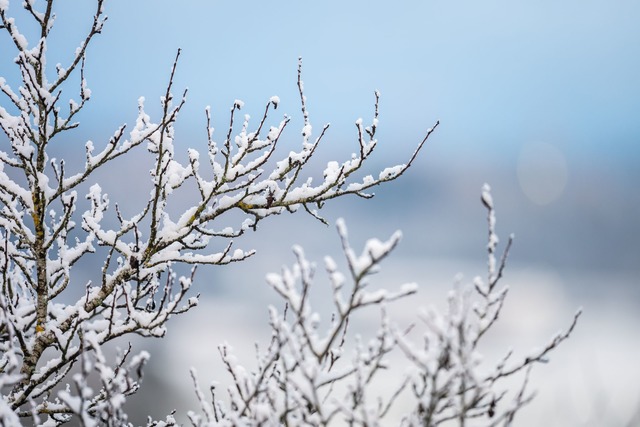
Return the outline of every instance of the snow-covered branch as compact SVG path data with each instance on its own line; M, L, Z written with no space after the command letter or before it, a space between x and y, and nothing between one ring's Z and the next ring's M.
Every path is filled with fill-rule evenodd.
M377 144L379 93L375 93L375 108L371 126L364 127L361 120L356 121L355 152L346 162L329 161L321 178L313 182L309 164L321 141L328 136L328 124L315 136L305 98L300 62L297 82L304 121L299 150L280 154L278 142L290 123L289 116L273 121L271 116L281 101L275 96L269 99L257 123L247 115L239 117L244 102L236 100L231 108L227 127L219 140L213 129L211 111L206 109L207 151L202 154L190 148L187 161L179 161L175 151L175 124L186 101L186 90L176 97L173 86L181 54L178 50L160 101L160 116L152 118L140 97L134 125L120 125L107 142L86 141L84 164L70 165L63 159L50 158L50 144L78 126L76 116L88 107L91 94L85 74L88 48L105 25L104 0L94 0L95 10L88 32L74 49L70 62L50 67L47 62L47 45L55 20L55 1L25 1L19 6L0 0L0 34L13 46L19 81L11 81L0 75L0 128L6 137L0 150L0 263L2 274L0 379L4 420L9 425L15 414L57 426L75 415L82 425L106 421L117 424L126 418L121 412L121 400L138 389L131 373L147 356L130 358L127 350L110 371L100 346L117 338L133 334L162 338L170 318L197 305L198 296L189 296L198 264L221 265L242 261L254 254L253 250L236 248L234 240L267 217L302 209L324 222L318 211L327 200L350 194L369 198L368 189L403 175L436 127L430 128L407 162L357 180L354 173L362 170ZM145 148L153 166L149 172L148 198L132 202L126 216L116 203L122 195L107 194L96 178L96 171L115 166L120 157ZM408 290L392 295L365 292L362 286L335 300L339 315L331 333L321 342L307 336L319 358L332 347L346 328L351 310L403 296ZM376 263L392 249L398 236L388 243L375 242L349 265L364 283L368 263ZM102 265L88 282L78 282L75 266L88 262L89 256L102 256ZM88 391L87 377L98 372L102 387L96 394ZM65 290L76 287L87 291L75 301L62 300ZM306 301L291 302L292 311L306 322ZM13 16L12 7L24 8L20 21ZM185 275L177 274L186 263L193 269ZM71 86L71 76L79 76L79 87ZM82 365L79 373L71 375L73 366ZM68 90L76 91L76 97L65 97Z
M338 270L336 261L325 258L325 268L331 283L333 310L328 312L312 306L309 297L314 276L314 266L305 257L301 247L294 247L296 261L292 268L284 267L281 273L267 275L267 282L283 299L284 311L270 307L271 342L267 348L256 355L257 367L253 370L246 370L227 343L219 347L222 359L231 378L227 400L217 396L212 388L212 401L204 396L193 373L197 394L205 416L192 413L190 417L194 426L279 425L376 425L435 426L447 423L463 426L473 419L490 426L511 425L515 416L534 396L527 388L531 369L536 363L546 361L545 357L571 334L581 313L577 312L568 328L555 336L539 350L535 350L518 361L513 361L511 350L493 365L483 359L480 348L482 336L498 319L507 294L507 287L497 288L504 269L510 241L499 265L494 265L498 239L495 229L495 214L489 189L486 185L481 195L489 217L488 263L490 286L486 286L479 277L465 286L457 286L449 293L447 310L427 309L418 314L420 322L409 327L398 325L388 314L387 305L396 299L409 297L418 290L415 284L402 285L397 292L367 290L367 275L378 268L381 260L391 252L398 242L398 232L385 242L373 238L367 242L361 256L356 256L349 243L344 221L338 221L338 230L349 272L349 278ZM380 311L380 324L377 330L353 330L348 321L355 312L374 308ZM514 390L504 381L522 372L520 387ZM388 414L401 400L404 409L401 417L395 420ZM387 370L405 366L404 373L390 375ZM375 382L384 374L384 388L376 388Z
M221 133L214 132L211 109L205 109L207 153L189 149L183 162L176 153L176 124L187 98L187 90L175 93L174 84L181 52L177 52L161 97L159 117L151 117L141 97L133 126L119 125L109 140L84 144L85 164L71 165L50 156L51 143L79 125L75 120L88 105L92 94L84 74L89 45L105 26L104 0L96 0L92 23L66 65L47 66L48 37L55 22L55 0L24 0L22 20L14 19L8 0L0 0L0 32L14 51L17 82L0 75L0 128L5 136L0 147L0 425L19 426L24 422L55 427L71 421L86 427L130 425L123 403L139 390L148 352L135 353L128 344L114 356L105 352L105 344L132 336L165 337L170 319L197 306L199 296L191 294L198 266L238 263L255 254L252 249L237 248L234 239L252 230L265 218L301 210L326 223L319 212L326 201L348 195L372 198L371 188L399 177L407 171L439 123L429 129L405 162L362 177L377 145L380 94L375 92L373 117L367 127L361 118L355 122L353 155L343 161L330 160L317 178L309 165L323 140L329 138L329 124L314 133L299 60L297 82L303 121L300 146L284 154L277 143L291 124L289 116L272 119L281 99L271 96L258 120L241 114L244 102L234 100ZM344 220L337 223L346 268L329 256L323 260L331 294L326 313L311 302L316 269L299 246L294 247L295 264L267 276L267 284L282 298L282 308L270 307L268 320L272 333L267 346L257 351L256 369L245 369L228 344L220 346L220 355L232 381L223 400L212 387L210 397L201 391L197 374L192 372L201 411L188 414L193 425L382 425L401 401L407 409L398 423L433 427L450 421L462 426L470 419L480 419L487 425L510 425L518 411L533 398L527 387L531 369L570 336L581 314L578 310L568 328L520 359L509 351L493 365L480 355L483 338L499 319L509 290L501 284L512 240L511 236L500 255L494 205L488 185L480 195L488 216L487 275L450 292L447 310L425 309L411 326L397 324L389 313L392 305L417 293L417 284L405 284L392 291L371 286L371 275L400 242L400 231L386 240L370 239L360 253L352 249ZM118 206L123 194L108 194L97 180L97 171L111 167L135 149L150 160L147 197L128 202L126 211ZM378 330L356 331L354 316L373 309L380 313ZM92 257L102 262L88 281L81 281L75 271ZM80 77L75 99L66 97L72 75ZM161 421L148 420L148 426L175 426L173 413ZM385 375L397 362L408 368L390 380ZM505 379L520 375L520 387L514 390L504 386ZM82 296L70 297L69 288L84 289ZM375 386L384 377L384 390Z

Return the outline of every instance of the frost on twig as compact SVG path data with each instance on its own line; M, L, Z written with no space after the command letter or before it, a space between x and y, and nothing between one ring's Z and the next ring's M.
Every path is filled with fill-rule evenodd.
M526 390L530 370L536 362L544 362L546 356L571 334L581 313L577 312L566 331L554 336L541 350L537 350L519 360L514 360L513 352L509 351L493 366L483 361L479 347L481 340L498 319L505 302L508 290L507 286L499 286L513 238L509 238L499 262L495 258L499 240L496 231L496 219L493 201L489 186L485 184L482 190L481 202L487 210L488 224L488 270L486 282L478 275L469 286L450 291L448 310L442 313L435 309L426 310L419 315L425 329L419 346L397 331L395 335L398 346L415 367L413 374L407 376L406 383L412 397L416 402L413 411L405 416L403 422L407 425L436 426L453 420L462 426L470 419L483 419L485 425L510 425L517 412L534 397ZM514 394L504 383L505 379L513 377L521 371L525 372L520 389Z
M257 355L257 370L252 373L240 365L228 344L219 347L222 359L234 383L228 390L230 404L225 405L214 398L211 406L201 403L204 408L216 408L205 412L205 418L192 416L193 425L205 425L212 421L217 425L323 425L342 422L345 418L358 422L363 416L372 421L384 415L393 400L385 402L386 409L369 414L360 414L358 408L364 408L373 401L368 390L372 381L385 374L386 354L396 347L386 310L381 310L380 332L368 341L356 337L356 350L352 355L345 352L350 320L354 313L373 306L383 307L388 303L416 293L416 284L406 284L393 291L367 289L369 276L383 259L394 249L401 236L397 232L384 242L373 238L367 242L360 256L349 247L345 222L338 220L338 232L342 241L349 272L347 277L338 270L336 261L329 257L325 258L324 267L331 283L333 309L326 329L321 329L322 317L311 305L310 292L315 272L315 266L308 261L301 247L294 247L296 262L292 268L284 267L281 273L272 273L267 276L267 283L284 299L285 307L283 313L273 307L268 311L272 334L269 346ZM203 395L199 391L198 396L203 403Z
M205 109L207 153L189 150L187 161L179 161L175 151L175 124L186 101L186 90L176 96L173 87L180 51L176 55L160 105L160 115L154 119L147 111L145 98L140 98L135 123L118 127L108 141L85 143L85 164L73 165L50 156L50 142L61 139L79 125L75 118L89 105L91 93L85 74L86 52L94 37L104 30L104 0L96 0L92 22L68 63L48 66L47 49L55 18L54 0L39 2L28 0L17 6L0 0L0 35L6 38L16 56L10 66L17 68L21 81L10 81L0 75L0 129L4 135L0 143L0 256L2 299L0 322L2 417L35 417L54 426L74 415L81 419L98 416L100 404L109 402L108 392L85 398L85 375L94 375L96 370L81 370L80 378L69 378L71 367L89 359L89 347L98 358L100 345L131 334L162 338L170 318L196 306L198 297L189 295L197 265L222 265L245 260L255 251L236 247L234 239L255 228L264 218L301 209L323 221L317 210L329 199L351 194L369 198L368 189L404 174L435 128L429 129L406 164L386 168L375 177L354 178L377 146L378 99L376 92L373 122L367 127L356 121L356 152L346 162L329 161L320 180L312 181L308 165L321 141L327 137L328 125L314 135L299 65L297 81L304 120L301 147L286 154L277 150L278 141L290 122L288 115L270 125L272 113L280 103L279 97L270 97L258 122L240 114L244 102L236 100L230 109L227 128L220 134L213 131L211 110ZM148 181L148 197L130 202L125 211L116 204L125 194L107 194L96 178L96 170L115 167L118 158L145 149L152 163ZM101 256L101 266L86 283L73 273L82 265ZM78 388L76 397L55 394L65 384ZM84 295L71 302L71 289L85 289ZM20 20L11 16L13 6L25 8ZM132 370L128 364L120 364L118 373ZM184 265L194 268L182 275ZM76 93L75 98L66 97L69 91Z
M507 294L506 287L498 288L510 243L497 266L492 264L498 241L495 231L495 215L488 186L483 189L482 200L489 214L489 287L479 277L466 287L451 290L447 309L443 313L434 308L420 313L419 322L409 328L402 328L388 315L387 304L397 299L409 297L418 290L415 284L404 285L396 292L367 290L369 275L396 246L400 236L397 232L388 241L369 240L359 257L351 248L343 220L338 221L338 228L348 269L347 275L341 272L332 258L325 258L325 269L329 279L333 305L331 312L317 311L309 297L314 278L314 266L305 257L301 248L294 247L296 261L293 267L267 275L267 282L284 300L284 312L270 307L271 342L267 348L257 353L257 368L249 371L239 361L228 344L219 347L223 362L231 378L227 400L212 392L211 401L202 394L196 381L197 396L204 411L204 417L191 413L193 426L278 425L399 425L410 426L465 425L471 420L492 426L510 426L517 412L534 398L527 388L530 372L535 363L545 361L548 354L571 334L580 315L578 310L567 330L553 337L545 346L518 360L509 352L494 365L483 360L479 348L480 340L498 318ZM355 312L378 308L382 319L377 330L353 331L349 321ZM505 384L505 380L523 372L520 388ZM402 406L403 412L399 419L391 419L394 406ZM403 375L389 374L389 369L405 367ZM382 391L374 385L381 377L385 385Z

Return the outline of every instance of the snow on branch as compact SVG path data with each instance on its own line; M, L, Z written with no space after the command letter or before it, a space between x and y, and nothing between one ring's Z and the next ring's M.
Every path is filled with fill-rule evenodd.
M137 389L129 379L133 366L126 363L128 350L112 371L118 383L103 383L101 393L87 393L87 376L108 370L99 346L131 334L161 338L166 332L168 319L197 306L198 296L189 296L197 266L241 262L254 254L254 250L237 248L234 240L268 217L301 209L324 222L318 211L327 200L351 194L370 198L369 188L396 179L406 171L435 128L431 127L405 164L384 168L380 173L356 180L377 144L379 93L375 94L374 118L368 128L357 120L355 136L356 154L346 161L330 161L320 179L314 177L308 163L328 133L328 124L315 136L305 98L300 62L297 81L304 122L299 149L281 154L277 144L290 122L288 115L274 121L271 116L280 103L278 96L270 97L258 122L239 114L245 103L237 99L231 106L226 129L220 136L213 131L211 110L205 109L207 152L189 149L187 161L179 161L175 151L175 125L186 101L187 90L175 94L174 85L181 52L177 52L160 100L160 114L154 118L148 113L144 97L138 100L138 114L131 126L120 125L107 141L86 141L84 164L74 165L50 156L50 143L80 125L75 118L90 105L91 93L85 73L86 54L92 41L105 28L104 0L94 0L94 15L84 38L75 46L69 63L47 66L47 45L55 21L54 0L21 2L25 12L16 20L7 0L0 0L0 33L14 51L18 83L0 76L0 129L6 137L0 148L0 263L2 274L0 380L2 384L2 414L7 424L17 414L57 426L75 415L85 426L104 419L124 420L119 401ZM144 149L152 164L149 174L147 198L130 202L125 215L118 205L125 194L108 194L96 179L98 170L117 167L118 158ZM399 235L387 243L373 242L362 256L353 258L351 268L364 277L369 271L366 263L375 263L393 248ZM345 298L341 317L348 318L349 304L365 306L402 296L360 291ZM101 256L101 265L87 282L81 282L75 270ZM62 300L66 289L86 289L76 301ZM79 378L70 374L73 365L83 365ZM73 75L80 77L75 88L70 81ZM60 395L55 391L65 384L69 387ZM66 96L69 90L75 91L75 98ZM304 311L304 300L296 308Z
M227 343L219 347L222 360L231 378L227 400L220 397L213 386L211 400L205 397L193 372L196 393L205 416L190 413L193 426L278 425L401 425L412 426L465 425L470 419L489 426L510 425L516 415L535 395L527 389L531 369L535 363L544 362L546 356L571 334L581 313L577 312L568 328L555 336L543 347L515 362L511 350L494 365L484 360L480 351L480 339L498 318L507 294L506 287L497 288L506 260L504 255L490 287L485 286L478 277L466 286L454 288L449 295L447 308L444 312L433 308L421 311L416 324L403 328L388 315L387 305L400 298L406 298L418 291L415 284L402 285L397 292L367 290L367 273L377 269L381 260L393 250L399 239L398 232L385 242L374 239L368 241L361 256L357 257L349 244L345 222L339 219L337 226L350 276L341 273L332 257L325 258L325 268L331 284L333 307L331 312L312 306L309 295L315 277L313 264L306 259L302 248L294 247L296 262L291 268L267 275L267 282L283 299L284 311L270 307L269 317L272 333L269 346L256 354L256 368L251 371L242 365ZM366 329L354 331L349 322L355 312L372 309L380 310L380 323L377 330ZM494 210L489 189L486 185L482 193L482 200L489 213L489 259L493 258L497 241ZM391 412L401 399L403 409L401 419L392 419ZM514 390L504 380L521 374L520 386ZM382 378L383 388L374 386Z
M369 188L396 179L410 167L439 122L430 127L406 162L357 179L377 145L380 95L376 91L371 125L355 121L355 152L348 160L327 162L321 177L314 177L308 164L329 132L328 124L315 134L307 106L300 60L297 81L303 119L299 148L282 154L277 144L291 122L289 116L271 119L281 100L271 96L257 122L240 113L245 103L236 99L230 108L225 131L217 135L209 107L205 111L207 152L189 149L186 162L177 158L175 125L186 101L186 90L175 96L174 83L181 52L177 51L160 104L160 114L152 119L141 97L133 126L120 125L107 142L86 141L84 165L73 165L49 156L51 141L79 125L74 118L90 104L91 92L84 74L87 49L106 21L102 0L96 0L92 24L67 65L56 65L54 74L47 66L47 42L55 20L54 0L22 2L24 22L11 17L8 0L0 0L0 34L13 46L20 83L9 82L0 75L0 128L6 137L0 148L0 424L17 427L26 421L53 427L73 421L85 426L129 424L123 402L138 391L148 353L135 354L128 345L114 357L105 353L104 344L132 336L164 337L169 319L198 305L198 295L191 295L198 266L241 262L254 254L254 250L237 248L234 239L257 227L264 218L302 209L324 223L319 211L326 201L351 194L370 199ZM193 371L192 375L203 415L190 413L193 425L327 425L332 424L379 425L400 398L414 402L402 421L405 425L430 425L485 417L488 425L507 425L532 396L526 388L531 365L546 361L549 353L570 336L580 315L578 311L568 329L520 360L508 353L493 367L481 370L480 341L499 318L508 290L500 285L512 238L499 258L494 208L488 185L480 197L488 212L488 274L463 289L451 291L448 311L425 310L413 328L400 328L386 311L389 304L418 292L415 284L402 285L395 291L371 288L371 275L400 242L399 231L386 240L370 239L359 254L350 246L345 222L336 223L348 272L344 274L331 256L323 260L331 291L331 313L326 316L310 303L316 267L308 261L301 247L294 248L296 264L266 277L268 283L284 301L284 311L271 306L268 317L273 332L268 347L257 353L257 369L250 372L241 365L228 345L220 346L220 354L234 384L228 391L228 403L204 396ZM117 165L117 159L135 150L145 151L152 165L147 183L148 197L128 203L126 216L117 203L123 194L107 194L96 178L96 171ZM372 336L352 333L354 313L379 308L381 325ZM380 396L372 386L390 368L398 355L410 369ZM90 258L102 260L87 283L76 274L78 265L91 265ZM522 387L511 394L502 387L503 379L523 373ZM80 76L76 99L62 97L74 72ZM148 426L176 425L171 413L162 421L148 420ZM64 290L85 289L75 301Z

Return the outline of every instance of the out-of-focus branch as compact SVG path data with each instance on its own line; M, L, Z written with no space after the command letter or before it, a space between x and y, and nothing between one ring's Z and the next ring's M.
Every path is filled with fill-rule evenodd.
M190 417L194 426L202 426L214 419L218 425L229 426L239 423L288 425L302 422L314 425L377 425L391 422L406 425L436 426L446 424L463 426L472 421L494 426L511 425L517 413L533 399L534 394L527 390L531 370L535 362L545 362L545 356L571 335L580 315L579 311L566 331L558 334L545 346L517 364L509 366L511 351L493 367L483 362L478 347L482 337L498 318L506 297L506 287L498 290L497 283L502 279L507 256L503 254L499 266L493 264L498 241L495 229L495 215L489 188L484 186L482 200L489 213L489 250L490 288L478 277L467 287L457 286L449 295L448 311L441 313L432 308L422 314L423 327L399 328L388 315L384 305L399 298L408 297L416 291L415 285L405 285L396 293L365 290L369 273L378 269L379 263L398 245L399 233L384 242L372 239L367 242L361 256L357 256L349 244L345 223L338 221L338 229L349 274L342 274L333 259L326 257L325 266L331 285L334 312L328 314L316 311L309 297L316 271L299 246L294 248L296 260L292 268L284 267L281 273L267 275L267 283L284 299L285 311L280 314L274 307L270 308L271 343L264 352L257 351L257 368L251 372L242 366L227 344L220 348L222 359L231 377L231 384L228 389L230 404L225 406L219 401L209 402L199 390L197 396L204 412L204 418L192 413ZM347 332L350 317L357 311L373 307L380 308L382 316L379 328L367 342L358 331ZM391 409L398 400L410 405L399 420L388 420ZM525 372L519 388L514 389L504 384L504 380L516 376L521 371ZM404 375L389 375L385 371L396 366L409 366ZM385 373L384 390L374 389L374 381ZM322 318L332 320L322 328ZM504 253L511 247L510 239Z

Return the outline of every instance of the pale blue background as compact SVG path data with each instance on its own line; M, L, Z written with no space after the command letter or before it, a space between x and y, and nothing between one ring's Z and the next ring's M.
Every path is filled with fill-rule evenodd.
M154 99L164 86L176 48L184 48L176 87L190 87L190 107L198 112L207 104L225 109L234 98L244 99L249 105L261 104L273 94L291 99L298 55L304 57L308 93L313 113L321 120L350 125L354 117L367 113L373 89L382 91L384 121L405 126L392 126L397 140L404 141L437 117L446 125L440 131L441 140L454 141L457 147L484 153L498 149L506 156L513 155L520 140L550 138L581 160L593 155L606 164L639 152L635 145L640 128L636 118L640 99L638 2L628 1L445 2L441 1L257 2L183 1L126 1L106 2L109 19L104 33L89 50L88 79L100 106L109 105L102 123L130 120L124 112L142 94ZM66 48L80 37L78 19L92 10L91 2L67 0L63 3L74 15L61 11L55 31ZM183 120L198 126L201 118L191 113Z
M216 127L223 133L233 99L245 100L247 112L257 117L272 94L281 96L279 113L298 114L299 108L295 79L298 55L303 57L308 106L317 131L327 121L333 126L321 156L334 157L354 149L354 120L371 116L374 89L382 92L378 163L403 162L429 126L439 119L442 123L408 176L380 190L376 200L337 203L326 211L330 222L343 215L356 237L384 236L401 227L407 235L398 256L415 261L417 275L430 275L417 266L440 258L483 263L484 217L477 198L484 181L493 184L502 235L514 231L518 238L512 259L515 268L554 272L559 278L568 309L561 317L568 320L574 307L585 305L586 329L578 330L568 361L592 356L604 360L601 376L615 376L604 367L623 366L630 349L613 350L605 357L593 350L621 341L638 342L636 313L640 305L640 167L640 1L335 1L216 1L114 0L107 3L108 24L88 52L87 79L94 98L81 117L82 128L57 145L71 156L90 137L96 145L107 139L120 123L134 123L138 96L146 96L150 111L158 113L157 100L163 92L177 48L183 49L175 83L177 92L189 86L188 103L178 124L178 150L204 147L204 107L211 104ZM262 249L265 257L247 262L245 270L227 270L257 284L229 284L228 277L198 291L231 297L261 283L265 271L292 260L286 250L294 241L315 249L328 239L328 248L335 251L337 240L321 225L306 219L275 218L255 237L248 237L244 244ZM516 178L517 159L524 145L538 142L552 145L563 154L567 167L567 185L560 199L538 207L523 195ZM92 2L64 0L60 4L49 64L66 61L88 26ZM565 415L572 424L629 421L632 405L616 406L613 397L591 416L576 410ZM637 386L631 388L625 379L636 371L618 371L613 385L599 380L587 384L597 393L640 400ZM4 38L0 38L0 73L11 82L15 75L9 64L15 54ZM617 324L604 314L604 306L625 314ZM300 118L296 117L286 139L295 142ZM291 232L291 224L306 228L304 235ZM605 324L599 336L587 326ZM120 172L112 179L131 185Z
M447 174L442 185L435 178L422 180L427 190L411 194L434 202L436 191L450 194L451 179L471 179L465 190L474 196L484 181L491 183L499 201L501 192L519 214L535 215L526 221L532 224L546 215L559 215L544 225L564 230L547 252L534 249L530 255L558 259L580 269L585 261L598 268L638 270L640 256L635 237L639 235L640 194L635 188L639 181L640 91L640 3L633 1L565 1L507 2L381 1L317 2L121 1L106 2L108 20L104 33L96 39L88 54L87 77L94 98L73 141L61 142L60 147L83 143L85 139L106 140L120 123L133 124L139 96L146 96L149 111L156 112L177 48L183 49L175 84L177 94L189 87L188 103L178 125L178 147L204 148L204 107L211 104L218 135L222 137L234 98L246 101L246 112L258 117L270 96L279 94L283 103L273 122L284 112L297 118L286 137L295 142L299 121L299 104L295 82L298 55L304 57L304 77L311 116L317 130L328 121L333 126L324 148L327 157L353 149L354 119L371 117L374 89L382 92L379 160L403 162L427 128L439 119L442 124L409 179L423 179L417 174ZM519 153L526 144L542 142L556 147L565 157L568 172L567 185L562 198L541 208L519 198L516 170ZM49 62L66 61L89 24L91 1L61 1ZM503 219L527 247L528 237L516 226L525 222L511 215ZM540 239L540 227L532 227L531 239ZM405 187L395 186L394 194Z

